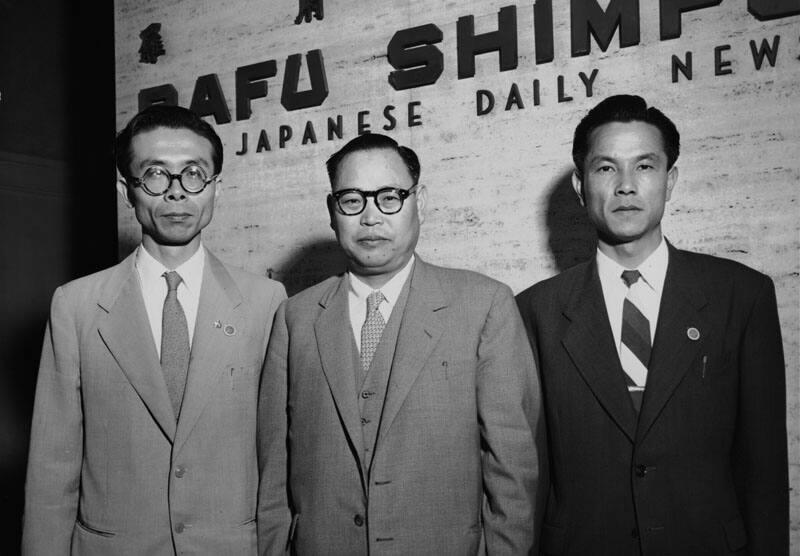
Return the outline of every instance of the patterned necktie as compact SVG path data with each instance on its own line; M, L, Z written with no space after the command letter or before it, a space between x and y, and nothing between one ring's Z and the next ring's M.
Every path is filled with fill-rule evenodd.
M620 355L621 363L626 376L626 381L636 412L640 409L646 382L651 350L651 338L649 322L640 309L643 305L639 292L640 288L647 287L641 282L637 282L641 276L638 270L627 270L622 272L622 279L628 287L628 292L623 304L623 310Z
M162 317L161 363L170 399L177 419L180 412L188 370L190 350L188 328L186 317L177 295L177 289L182 280L181 276L175 270L162 274L166 279L168 287L168 292L164 302Z
M364 377L368 372L375 352L386 324L384 318L379 310L379 306L385 299L382 293L376 290L370 293L367 299L367 312L365 320L361 330L361 344L360 359Z

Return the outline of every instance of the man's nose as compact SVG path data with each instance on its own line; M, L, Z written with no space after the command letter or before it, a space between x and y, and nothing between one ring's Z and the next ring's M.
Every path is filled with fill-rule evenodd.
M618 182L616 188L617 195L628 195L636 193L637 189L634 177L630 171L626 170L621 170L618 174Z
M170 200L181 200L186 198L186 193L181 184L180 179L180 175L173 175L169 177L170 183L168 188L166 192L166 198Z
M365 199L365 207L361 215L361 221L362 225L375 225L381 223L383 218L383 213L381 213L377 206L376 199L374 197Z

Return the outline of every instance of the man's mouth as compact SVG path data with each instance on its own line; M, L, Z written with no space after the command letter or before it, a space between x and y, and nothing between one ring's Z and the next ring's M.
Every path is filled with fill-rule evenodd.
M382 236L377 236L371 235L369 236L365 236L361 237L357 240L359 243L372 244L387 241L389 239Z
M191 217L190 213L181 212L179 213L167 213L162 215L162 217L170 221L175 222L181 222Z

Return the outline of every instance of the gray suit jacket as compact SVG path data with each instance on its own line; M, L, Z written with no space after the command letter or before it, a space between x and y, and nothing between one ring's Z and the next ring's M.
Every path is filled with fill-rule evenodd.
M349 322L346 278L334 276L283 303L276 316L260 392L258 443L261 476L258 519L259 553L278 554L289 548L297 554L476 554L483 537L490 554L526 554L534 541L533 501L537 474L537 462L531 429L536 423L540 396L531 351L509 287L476 273L433 266L418 259L412 272L408 301L402 319L371 467L365 470L361 457L363 450L351 346L353 341Z
M114 267L64 285L55 292L39 370L27 475L23 541L24 555L94 554L174 554L174 550L205 554L254 553L257 479L255 422L258 384L274 311L285 296L284 288L276 282L225 265L207 252L185 395L180 419L176 422L148 322L132 255Z

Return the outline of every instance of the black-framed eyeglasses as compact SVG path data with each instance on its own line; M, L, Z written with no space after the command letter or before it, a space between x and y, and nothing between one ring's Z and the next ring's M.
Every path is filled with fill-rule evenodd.
M371 191L365 191L353 188L340 190L331 194L340 212L345 215L352 216L360 214L364 211L369 197L374 198L376 206L381 213L388 215L398 213L402 208L405 199L414 193L417 186L416 184L407 189L392 187L386 187Z
M190 194L199 194L211 183L218 179L218 174L208 177L203 169L196 165L190 165L186 167L178 174L173 174L161 166L154 165L147 167L141 177L131 177L130 180L134 186L139 186L148 194L152 196L160 196L166 193L169 189L173 180L177 179L183 190Z

